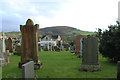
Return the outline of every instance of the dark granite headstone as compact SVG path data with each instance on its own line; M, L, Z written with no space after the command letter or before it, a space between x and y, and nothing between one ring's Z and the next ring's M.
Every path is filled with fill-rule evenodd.
M96 71L100 70L100 66L98 62L98 38L92 36L88 36L84 38L83 37L82 50L82 63L80 67L81 70L86 71L92 71L90 72L95 71Z
M117 80L120 80L120 61L118 61L117 64Z
M15 55L21 56L21 45L17 45L16 48L16 52L14 52L14 56Z

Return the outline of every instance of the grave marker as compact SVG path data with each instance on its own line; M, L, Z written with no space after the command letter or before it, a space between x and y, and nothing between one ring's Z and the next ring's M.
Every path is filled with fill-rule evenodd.
M22 65L22 78L26 79L24 80L28 79L29 80L29 78L33 79L34 80L34 61L30 61Z
M100 70L100 66L98 62L98 39L96 37L90 36L86 36L88 37L83 38L82 49L82 63L80 67L80 70L85 71L91 71L91 72Z
M6 51L5 40L7 37L6 37L4 32L1 32L0 40L1 50L3 52L5 52Z
M84 36L82 35L77 35L76 38L76 49L75 54L80 55L80 53L81 45L79 44L81 44L80 41Z
M9 50L9 52L13 52L13 40L9 37L7 41L6 42L6 50Z
M117 80L120 80L120 61L118 61L117 64Z
M22 34L22 39L21 50L22 48L21 53L22 53L21 56L21 62L19 62L19 68L21 68L21 65L30 61L33 60L35 64L39 66L39 68L40 68L42 64L41 63L39 60L38 47L38 38L37 40L38 36L37 38L38 34L37 33L39 29L39 24L34 25L33 21L30 19L28 19L26 23L26 25L20 25L20 29Z

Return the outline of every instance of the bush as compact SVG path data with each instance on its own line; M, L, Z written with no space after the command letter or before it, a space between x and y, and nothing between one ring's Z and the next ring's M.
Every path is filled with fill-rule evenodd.
M100 40L99 50L101 54L105 57L108 57L111 61L115 61L115 62L120 60L120 26L114 25L110 25L109 28L110 29L103 32L101 37L99 38Z

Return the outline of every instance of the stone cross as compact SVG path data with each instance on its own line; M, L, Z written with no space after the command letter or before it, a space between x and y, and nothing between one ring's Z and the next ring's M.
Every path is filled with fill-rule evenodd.
M88 36L82 39L84 40L81 42L83 42L82 45L82 63L80 67L80 70L85 71L90 71L91 72L100 70L100 66L98 62L98 38L94 37L91 35L92 36Z
M6 50L9 50L9 52L13 52L13 40L11 38L8 38L7 42L6 40Z
M21 62L19 64L19 68L21 68L21 65L24 64L29 61L33 60L36 65L41 66L41 64L39 60L38 47L38 38L37 40L38 36L37 38L38 34L37 33L39 29L39 24L34 25L33 21L30 19L28 19L26 23L26 25L20 25L20 29L22 34L22 42L21 47L22 51L21 54L22 52L21 57Z
M1 51L4 52L6 51L5 40L7 37L6 37L4 32L1 32L0 41Z
M27 78L29 80L31 77L31 80L34 80L34 61L30 61L22 65L22 78L26 80Z

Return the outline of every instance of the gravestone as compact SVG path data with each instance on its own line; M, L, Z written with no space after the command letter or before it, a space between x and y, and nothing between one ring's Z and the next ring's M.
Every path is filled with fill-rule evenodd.
M117 80L120 80L120 61L118 61L117 64Z
M1 32L0 40L1 50L3 52L7 51L6 50L5 39L8 37L6 37L4 32Z
M37 68L41 68L42 64L39 60L38 47L38 38L37 40L38 36L37 38L38 34L37 33L39 29L39 24L34 25L33 21L30 19L28 19L26 23L26 25L20 25L20 29L22 34L22 38L21 51L22 55L21 53L21 62L19 62L19 68L21 68L21 65L26 63L32 60L34 61L34 64L40 66Z
M80 40L85 36L81 35L77 35L76 38L76 47L75 54L80 55L80 50L81 46L80 43L81 45Z
M7 65L9 62L9 57L11 54L10 55L9 50L5 50L7 51L3 53L3 56L6 63Z
M16 52L14 52L14 56L15 55L21 56L21 45L17 45L16 48Z
M120 0L118 3L118 22L120 23ZM119 24L119 25L120 25L120 24Z
M3 59L3 55L4 54L0 53L0 68L3 64L4 58Z
M4 66L8 64L9 62L9 58L10 54L8 49L7 51L0 54L0 66Z
M9 50L9 52L13 52L13 40L9 37L7 41L6 42L6 50Z
M82 56L82 41L83 39L81 37L80 42L80 56Z
M100 70L100 66L98 62L98 38L92 36L88 36L82 39L84 40L81 42L83 42L82 45L82 64L80 66L80 70L84 71L88 71L92 72L95 71L99 71Z
M28 79L34 80L34 61L30 61L22 65L22 78L26 80L26 79L30 80Z
M42 45L38 44L38 50L41 51L41 46Z
M62 46L62 51L64 51L64 46Z

